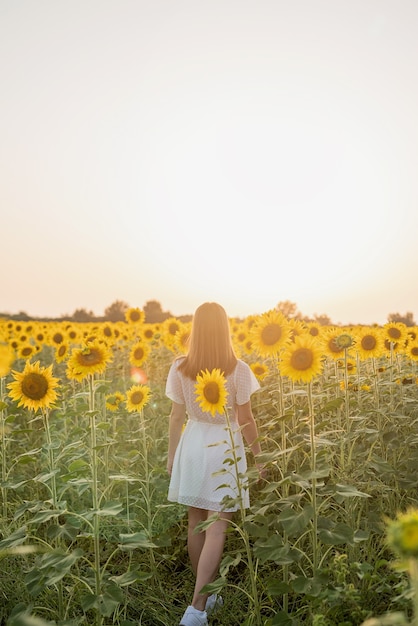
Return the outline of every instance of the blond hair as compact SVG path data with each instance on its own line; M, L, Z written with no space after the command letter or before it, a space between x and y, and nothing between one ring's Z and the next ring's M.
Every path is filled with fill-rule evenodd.
M189 350L187 355L179 366L179 370L186 376L193 379L202 371L219 368L224 375L230 374L236 366L237 358L232 344L230 327L227 315L223 307L217 303L207 302L197 308L193 317L192 326L189 342Z

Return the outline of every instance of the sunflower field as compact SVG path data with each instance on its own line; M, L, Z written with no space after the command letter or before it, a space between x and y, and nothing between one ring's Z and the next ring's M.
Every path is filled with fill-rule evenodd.
M225 480L236 480L250 489L251 508L240 508L229 530L218 577L208 590L222 594L225 606L209 621L218 626L269 626L282 625L345 626L418 623L418 329L395 321L381 326L326 326L289 319L276 309L244 319L230 319L231 331L237 356L248 363L262 386L251 400L259 430L265 476L261 481L250 457L247 476L234 475L234 450L225 462ZM173 317L159 324L146 323L142 309L128 309L125 322L87 323L0 320L0 446L1 468L0 579L0 623L9 626L79 625L176 626L191 597L194 581L187 554L186 507L166 501L169 479L166 469L170 402L165 395L165 382L172 360L186 351L190 325ZM219 370L211 384L223 382Z

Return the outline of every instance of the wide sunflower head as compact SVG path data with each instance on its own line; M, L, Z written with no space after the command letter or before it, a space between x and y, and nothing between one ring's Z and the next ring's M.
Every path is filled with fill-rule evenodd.
M338 343L339 337L343 334L340 328L331 326L324 331L320 336L320 340L322 345L323 352L329 357L333 359L338 359L344 357L345 352L346 348Z
M306 333L295 337L294 342L282 352L280 360L279 367L281 374L288 377L296 382L309 382L316 376L321 373L323 365L323 354L321 345L310 333Z
M106 369L107 365L112 358L111 350L103 343L96 341L90 341L80 348L73 349L67 364L69 377L79 380L96 373L101 373Z
M384 345L387 350L391 350L397 351L401 350L404 346L407 339L407 329L406 325L400 322L388 322L383 326L384 340Z
M383 352L383 336L381 328L375 327L360 327L355 330L356 338L356 350L360 360L364 361L370 358L376 358L381 356Z
M284 315L279 310L272 310L260 315L251 328L251 334L252 344L254 348L260 355L269 356L275 356L290 342L291 336L291 331L290 326Z
M130 387L126 394L126 405L128 412L139 412L147 403L149 399L150 395L150 388L146 385L139 384L135 384Z
M149 344L143 341L139 340L134 343L131 348L129 357L129 361L131 365L139 367L142 366L148 357L150 350Z
M261 381L268 375L269 371L269 370L268 366L263 363L259 361L256 362L251 364L250 363L250 367L253 372L257 378L257 379Z
M211 413L212 417L217 413L223 413L225 410L227 397L228 393L226 387L226 380L223 374L219 368L215 368L209 372L207 369L196 376L195 390L196 400L202 411Z
M418 340L416 340L412 342L409 342L405 350L406 355L413 361L418 361Z
M59 383L59 379L55 378L52 373L52 365L45 368L40 365L39 361L31 364L28 360L22 373L13 370L12 374L15 380L8 384L9 396L14 400L18 402L18 406L22 406L34 411L45 408L51 407L56 400L57 396L56 388Z
M125 317L126 321L130 324L139 324L143 323L145 318L145 314L144 311L139 308L134 308L132 307L127 309L125 313Z

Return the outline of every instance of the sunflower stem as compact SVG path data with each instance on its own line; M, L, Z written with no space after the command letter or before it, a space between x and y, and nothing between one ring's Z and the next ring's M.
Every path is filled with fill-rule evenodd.
M236 485L237 485L241 524L240 533L244 543L251 586L251 597L254 608L254 614L257 624L261 624L261 620L260 607L257 584L257 567L254 562L248 533L245 528L246 512L244 503L242 479L239 470L238 461L234 436L228 411L225 406L224 412L225 412L228 433L230 440L233 463L235 474Z
M152 512L151 501L150 478L150 468L148 452L148 445L146 427L143 410L142 408L139 412L142 447L144 475L144 479L142 482L143 488L145 492L146 507L148 540L151 541L152 533ZM150 549L150 556L152 573L155 580L158 580L157 571L154 552L152 546Z
M88 379L89 387L89 403L90 425L91 459L92 487L93 529L94 559L95 591L98 598L101 593L101 574L100 551L100 524L98 512L99 506L98 484L97 465L98 460L97 457L96 424L94 411L95 405L93 375L89 375ZM101 626L102 622L102 616L98 610L96 616L96 622L97 626Z
M309 418L310 436L311 458L312 490L312 501L313 515L312 538L313 555L312 558L313 576L316 576L318 565L318 539L317 532L318 534L317 505L317 488L316 465L315 425L314 420L314 409L312 391L312 385L309 381L307 390L308 392Z
M7 474L7 457L6 428L5 426L6 412L4 408L0 409L1 425L1 430L0 434L2 454L2 485L1 489L2 497L2 507L3 519L7 521L8 513L8 497L7 488L3 486L6 482ZM0 402L3 403L3 398L5 395L5 377L0 377Z

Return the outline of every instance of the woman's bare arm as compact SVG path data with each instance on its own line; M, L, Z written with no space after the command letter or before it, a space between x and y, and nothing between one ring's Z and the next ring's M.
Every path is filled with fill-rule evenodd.
M180 404L173 402L169 420L169 442L167 464L167 472L171 475L175 452L177 448L181 435L186 416L186 408L184 404Z

